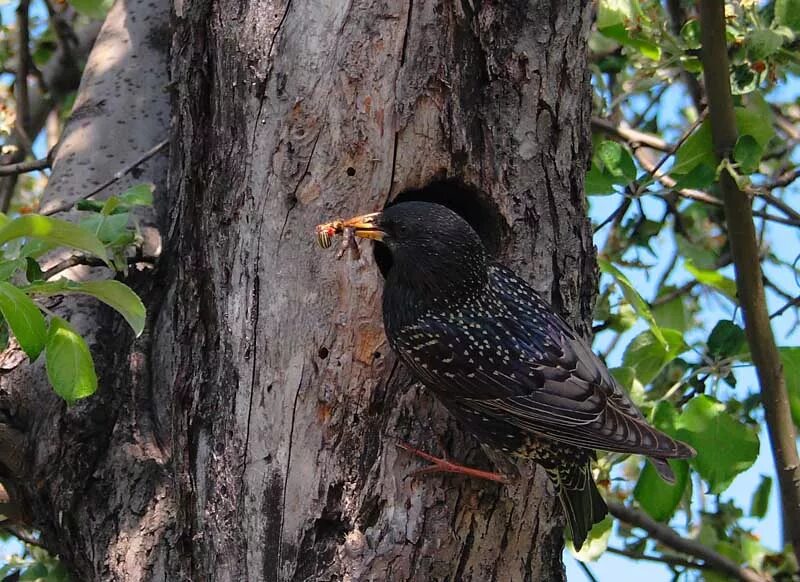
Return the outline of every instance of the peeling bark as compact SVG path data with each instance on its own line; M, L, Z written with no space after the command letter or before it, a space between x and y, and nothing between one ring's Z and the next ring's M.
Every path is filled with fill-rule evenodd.
M103 388L93 399L68 410L49 395L36 393L47 405L27 434L47 440L31 446L32 472L48 483L24 486L36 523L81 579L302 581L307 580L563 580L561 518L542 471L522 466L526 478L510 488L451 476L406 479L419 463L393 446L399 438L440 454L437 435L454 458L487 467L484 454L422 387L412 384L385 342L380 315L381 278L370 251L354 262L314 248L314 225L332 218L377 209L402 192L445 177L457 177L483 195L460 201L502 261L520 272L581 330L590 319L595 282L594 252L581 187L589 149L589 84L584 54L590 18L588 2L380 2L177 0L174 5L171 65L174 122L168 187L158 190L164 251L155 277L140 277L151 315L148 337L121 350L122 325L103 311L76 312L93 329Z

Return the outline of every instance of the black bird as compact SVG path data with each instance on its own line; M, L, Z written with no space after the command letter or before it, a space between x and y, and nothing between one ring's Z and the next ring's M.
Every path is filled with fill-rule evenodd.
M608 509L591 476L590 465L595 449L647 455L665 480L675 481L666 459L693 457L695 450L651 427L591 348L528 284L503 265L492 262L478 235L466 221L445 206L424 202L402 202L380 211L341 222L343 227L359 237L376 240L389 260L383 297L383 321L390 344L417 379L434 392L467 431L485 445L506 455L527 458L544 467L558 492L575 548L580 549L591 527L605 516ZM502 476L464 467L415 451L438 465L431 468L503 480Z

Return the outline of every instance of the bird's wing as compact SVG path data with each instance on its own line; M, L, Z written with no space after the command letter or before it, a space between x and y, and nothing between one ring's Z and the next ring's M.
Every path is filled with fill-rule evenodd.
M694 452L690 448L648 425L638 410L591 349L533 290L504 268L492 288L501 295L482 300L500 303L461 311L450 318L429 318L404 331L398 346L405 360L419 377L446 400L453 400L484 415L497 418L530 432L576 446L665 457L688 457Z

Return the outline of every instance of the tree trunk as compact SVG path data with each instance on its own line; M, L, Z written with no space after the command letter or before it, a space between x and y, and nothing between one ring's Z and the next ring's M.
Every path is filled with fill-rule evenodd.
M49 396L39 421L58 426L60 462L40 454L43 444L32 445L30 475L21 487L33 519L80 579L264 581L345 580L562 580L562 519L542 470L523 467L524 479L509 487L450 476L405 478L420 462L394 447L398 439L476 465L487 465L483 454L423 388L411 383L385 341L380 314L381 277L366 244L359 260L334 260L334 252L315 249L314 224L379 208L402 192L447 177L458 177L458 197L445 200L471 220L501 261L517 269L580 329L588 329L595 285L594 251L582 191L589 146L590 93L585 58L590 2L371 2L176 0L171 61L174 124L168 188L159 191L164 250L155 276L141 282L150 310L149 338L124 351L107 318L96 320L101 388L93 403L66 409Z

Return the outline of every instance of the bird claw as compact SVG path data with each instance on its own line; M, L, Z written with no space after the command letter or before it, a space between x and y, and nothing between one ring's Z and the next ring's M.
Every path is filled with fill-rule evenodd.
M394 444L399 448L406 451L427 461L432 465L418 469L410 473L407 477L415 477L421 475L436 473L446 473L461 474L476 478L494 481L501 483L507 483L508 479L505 475L498 473L480 470L455 463L444 458L436 457L412 446L404 442L398 442Z

